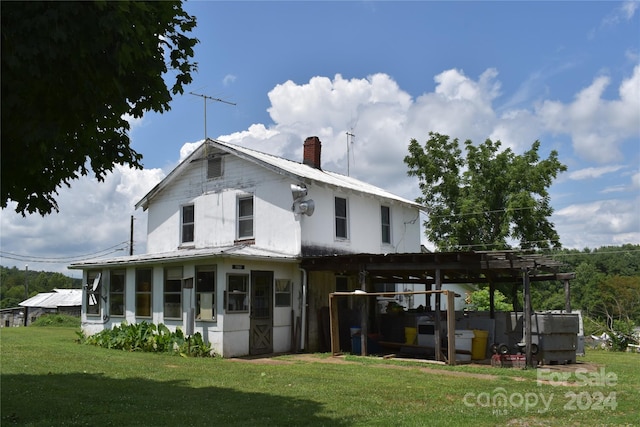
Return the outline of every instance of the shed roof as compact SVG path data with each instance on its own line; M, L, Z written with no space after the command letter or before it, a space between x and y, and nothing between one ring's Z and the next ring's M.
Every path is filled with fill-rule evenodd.
M41 293L18 304L23 307L53 308L62 307L67 307L80 306L82 302L82 289L54 289L53 292Z
M392 254L355 254L328 256L306 257L301 260L301 267L309 271L333 271L339 273L350 273L367 272L373 281L388 283L435 283L436 272L440 271L442 283L463 283L514 282L521 281L524 273L533 281L573 279L576 274L563 272L566 266L550 257L539 254L527 254L514 251L471 251L467 252L447 252Z
M307 183L314 183L348 190L392 201L417 208L421 208L421 205L380 188L348 176L320 169L301 163L261 152L237 145L208 138L170 173L137 203L135 207L146 209L150 201L163 189L185 170L191 162L206 158L209 148L216 149L226 153L231 154L282 175Z

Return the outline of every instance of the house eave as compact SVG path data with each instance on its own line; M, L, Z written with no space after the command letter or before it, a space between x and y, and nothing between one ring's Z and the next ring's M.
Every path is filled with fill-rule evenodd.
M241 245L223 247L199 249L182 249L170 252L137 255L105 259L98 259L83 261L72 264L67 268L77 270L82 270L98 268L106 268L123 267L131 265L148 265L199 260L209 258L248 259L253 260L295 263L299 262L299 256L287 254Z

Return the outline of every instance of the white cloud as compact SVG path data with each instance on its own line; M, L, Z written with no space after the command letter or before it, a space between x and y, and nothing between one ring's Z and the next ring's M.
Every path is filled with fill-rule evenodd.
M613 26L618 24L622 22L628 21L632 19L638 7L638 0L632 0L630 1L625 1L618 7L605 17L602 22L602 26Z
M545 101L536 109L536 113L539 117L545 129L554 133L562 133L571 135L574 149L577 155L585 159L601 163L606 163L623 159L620 147L628 138L637 138L640 127L640 66L635 66L632 75L621 83L619 89L619 99L613 100L603 100L603 92L610 83L610 78L605 76L596 77L592 84L579 92L572 103L566 104L559 101Z
M106 176L104 182L99 182L93 177L83 177L72 182L71 188L61 188L57 199L60 211L44 217L37 215L29 215L25 217L14 212L15 203L11 203L2 213L0 220L2 232L2 251L32 257L29 263L31 269L66 272L66 266L69 262L38 264L38 260L44 258L66 258L87 256L115 245L123 248L128 245L130 233L130 215L136 218L134 228L134 249L136 253L144 252L146 245L146 214L134 210L134 204L165 176L161 169L135 170L127 167L117 166ZM18 261L2 258L2 265L15 265ZM125 255L125 252L117 252L111 256Z
M188 142L183 145L180 150L178 163L182 162L184 160L203 143L203 140L200 141L191 143Z
M555 213L552 218L562 239L563 247L582 249L586 247L594 248L601 246L640 242L640 218L638 214L640 206L640 197L633 200L609 200L580 204L575 204L562 209Z
M610 165L612 166L596 167L591 167L578 170L572 172L568 174L569 179L576 180L590 179L597 178L605 174L612 173L624 168L624 165Z
M223 84L224 86L228 86L232 84L236 81L237 77L237 76L231 74L227 74L223 79Z

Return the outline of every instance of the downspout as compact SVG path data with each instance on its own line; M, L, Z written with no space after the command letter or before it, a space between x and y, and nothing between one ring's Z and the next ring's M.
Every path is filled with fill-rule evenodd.
M305 269L299 267L299 269L302 273L302 290L301 313L301 321L300 344L300 350L305 351L306 335L307 299L308 283L307 284L308 279L307 272ZM294 325L291 326L294 327Z

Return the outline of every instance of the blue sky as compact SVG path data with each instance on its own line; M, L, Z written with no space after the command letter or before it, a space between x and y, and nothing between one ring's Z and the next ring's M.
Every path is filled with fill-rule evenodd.
M204 102L191 91L237 104L207 102L207 136L300 161L303 139L316 134L323 142L323 168L351 175L411 199L419 195L416 181L407 177L403 160L410 138L424 142L432 130L465 140L497 139L520 154L539 139L544 158L554 148L569 169L550 187L555 223L564 247L579 248L640 242L640 14L638 2L270 2L190 1L183 7L199 21L194 34L200 41L195 51L199 70L183 95L175 97L167 114L150 114L131 123L132 146L144 156L145 171L117 168L105 184L86 177L60 192L60 213L44 218L19 216L8 209L2 211L2 265L64 271L67 261L120 248L128 240L130 215L136 215L135 252L144 251L146 213L133 210L133 205L204 137ZM347 130L355 134L347 164Z

